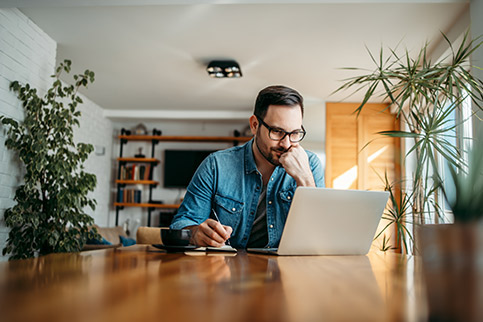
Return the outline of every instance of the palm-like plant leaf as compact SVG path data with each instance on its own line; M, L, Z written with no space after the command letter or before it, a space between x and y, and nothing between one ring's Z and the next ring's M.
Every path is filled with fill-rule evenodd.
M390 183L386 172L384 177L385 191L389 191L389 207L383 215L382 219L387 221L386 225L383 228L375 237L374 239L376 239L382 235L388 228L394 225L396 228L396 237L404 246L404 248L407 252L409 248L407 236L411 242L413 239L411 232L407 229L407 225L409 222L406 218L407 211L411 206L410 199L410 195L407 194L400 189L395 189L395 184Z
M350 89L364 92L363 100L354 113L359 115L367 102L377 96L391 103L397 117L406 123L407 131L384 131L378 133L385 136L409 139L415 143L409 147L406 158L413 154L416 162L412 178L411 193L399 196L402 203L386 214L386 219L396 223L404 224L404 221L398 221L401 215L401 210L412 211L414 216L419 216L422 222L433 213L441 216L443 211L438 203L438 191L441 186L441 179L437 170L439 166L438 158L442 157L450 167L455 186L465 186L464 190L475 197L475 192L468 187L472 185L480 187L477 182L472 181L475 177L479 179L479 174L472 173L472 177L461 178L462 170L482 165L474 160L469 165L464 161L462 149L452 146L458 129L464 121L457 123L451 118L469 97L476 107L483 110L483 82L469 72L471 65L468 58L483 45L483 35L472 40L466 32L459 46L453 47L449 39L442 34L450 49L450 54L434 64L427 56L428 43L413 57L407 50L403 54L399 54L396 49L389 49L387 58L384 58L384 50L380 50L377 57L368 49L369 55L375 66L374 71L364 71L364 75L350 78L334 92ZM457 212L466 201L475 209L483 209L483 201L479 202L470 201L463 195L458 195L454 206ZM405 225L397 228L398 235L402 236L407 233ZM479 195L479 200L483 200L483 195ZM483 159L480 155L476 160Z
M456 221L465 222L483 218L483 131L480 130L479 136L473 147L469 152L469 156L468 171L466 172L461 168L450 166L450 177L445 179L454 187L455 195L453 196L448 195L447 189L443 189L444 194L449 203L454 215ZM442 186L442 181L439 182Z

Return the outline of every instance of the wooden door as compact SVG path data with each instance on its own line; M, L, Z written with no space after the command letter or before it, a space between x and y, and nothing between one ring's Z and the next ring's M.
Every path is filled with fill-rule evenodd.
M384 104L366 104L358 118L354 112L359 104L355 103L327 103L326 108L326 175L326 186L333 188L368 190L384 190L384 183L382 179L387 171L388 179L392 182L399 179L399 139L391 138L377 134L377 132L400 129L394 115L390 114L388 110L383 110L388 106Z
M369 190L384 190L385 186L384 178L386 174L390 183L400 182L400 139L392 138L376 134L381 131L399 130L399 124L394 115L390 114L385 104L366 104L358 117L353 113L360 104L354 103L326 103L326 110L326 186L331 188ZM384 233L393 247L400 248L395 238L395 227L387 229ZM382 246L384 234L373 245L378 248ZM378 231L387 225L387 221L381 220ZM398 194L398 185L394 193Z

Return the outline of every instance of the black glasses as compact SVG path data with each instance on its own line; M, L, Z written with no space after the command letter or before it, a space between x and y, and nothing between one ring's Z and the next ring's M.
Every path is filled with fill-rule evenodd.
M283 140L288 134L290 142L294 143L302 141L305 135L306 135L306 131L302 125L302 130L297 130L290 132L277 128L274 128L265 123L259 116L256 116L260 123L264 125L269 131L269 138L275 141L279 141Z

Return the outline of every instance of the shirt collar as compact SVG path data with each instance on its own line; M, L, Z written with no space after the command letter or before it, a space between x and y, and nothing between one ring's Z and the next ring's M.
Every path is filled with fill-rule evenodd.
M255 137L245 144L244 150L245 158L245 170L246 174L252 173L254 172L258 172L254 158L253 153L253 145Z

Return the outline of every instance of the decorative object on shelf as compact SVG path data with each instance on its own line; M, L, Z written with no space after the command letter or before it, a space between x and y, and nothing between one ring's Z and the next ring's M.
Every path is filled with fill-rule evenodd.
M242 136L251 137L253 137L253 132L252 134L251 129L249 125L248 125L243 129L242 134Z
M148 135L148 132L146 126L144 124L140 123L134 129L133 127L132 133L135 135Z
M17 81L11 82L10 87L23 103L25 114L24 121L20 123L13 119L0 116L2 124L8 126L6 147L17 152L25 167L24 183L17 188L14 199L16 204L5 211L5 224L10 229L3 255L12 254L11 259L21 259L58 252L79 252L88 239L99 238L96 230L88 230L95 220L84 212L85 206L95 210L96 201L89 196L96 186L96 175L84 172L84 163L94 149L92 145L84 143L74 143L74 125L78 126L81 113L77 106L83 102L77 91L94 81L94 72L87 70L82 74L73 75L75 86L64 83L59 79L62 72L70 73L71 67L71 60L64 60L56 69L53 84L43 97L38 96L39 91L28 84L22 85Z
M239 130L235 129L233 133L233 134L235 138L244 137L249 138L253 137L252 132L251 134L250 126L248 126L245 128L240 132ZM235 146L239 144L241 142L234 142L234 144Z
M242 73L239 65L236 61L232 60L212 60L208 65L206 69L210 77L217 78L238 78L242 77Z
M143 153L143 147L139 147L138 150L139 152L136 154L135 155L136 158L145 158L145 155Z
M123 128L121 130L121 135L131 135L131 131Z

